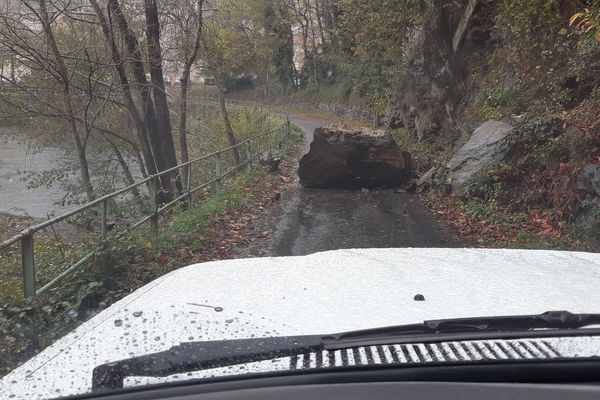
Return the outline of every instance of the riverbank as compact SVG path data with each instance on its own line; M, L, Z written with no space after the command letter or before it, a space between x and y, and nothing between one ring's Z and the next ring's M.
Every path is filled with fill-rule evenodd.
M27 227L41 223L46 220L42 218L36 218L29 216L23 216L0 212L0 242L16 235ZM52 229L48 227L40 232L38 237L54 238L59 237L61 242L73 243L82 241L85 237L85 231L67 223L60 222L53 225Z
M35 223L35 219L33 217L25 216L18 216L2 212L0 212L0 242L15 235L25 228Z

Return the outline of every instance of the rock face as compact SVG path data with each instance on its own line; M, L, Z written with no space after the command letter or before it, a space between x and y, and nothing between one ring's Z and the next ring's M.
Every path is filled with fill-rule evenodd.
M468 85L464 84L468 74L465 56L469 56L485 47L488 35L485 15L489 15L489 1L478 1L430 0L422 3L423 22L419 24L408 33L404 54L399 56L403 72L386 111L384 122L387 126L393 128L403 126L415 133L419 139L436 136L454 128Z
M410 178L412 173L411 155L399 148L391 136L382 130L375 130L366 128L356 129L350 129L338 126L331 126L316 129L314 133L314 139L310 146L310 150L300 161L300 166L298 172L301 184L308 187L365 188L400 185Z
M502 141L514 132L514 127L506 122L498 121L488 121L476 129L466 144L461 147L448 162L449 175L451 179L452 190L456 192L460 192L465 190L471 178L478 172L484 169L495 166L503 160L509 150L509 146Z
M578 187L596 196L600 196L600 165L588 164L582 170L578 178Z

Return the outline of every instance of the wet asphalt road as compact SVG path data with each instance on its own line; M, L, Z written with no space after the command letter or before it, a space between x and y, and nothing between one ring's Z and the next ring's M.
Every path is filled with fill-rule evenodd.
M315 252L347 248L423 247L457 247L457 241L444 232L433 216L420 202L418 196L411 194L400 194L390 190L372 190L367 192L358 190L315 189L303 188L298 184L283 193L277 214L271 217L270 228L274 230L269 244L258 254L269 256L289 256L310 254ZM314 129L329 122L301 117L295 117L290 120L304 131L307 141L305 151L308 151Z

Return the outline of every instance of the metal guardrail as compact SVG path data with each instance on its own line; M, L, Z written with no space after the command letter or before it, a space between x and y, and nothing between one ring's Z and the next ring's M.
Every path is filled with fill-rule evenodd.
M158 232L159 215L174 205L186 199L191 202L194 193L211 185L215 185L215 191L219 192L222 180L238 172L245 167L252 168L253 162L276 147L281 148L291 132L289 117L280 127L260 134L231 146L197 158L150 176L131 185L101 197L76 209L39 224L26 228L18 234L0 243L0 251L20 242L21 248L21 261L23 280L23 293L25 298L39 295L92 259L103 252L108 238L108 216L109 202L116 197L132 191L142 185L148 184L150 191L150 213L132 224L114 239L123 238L127 233L150 221L153 233ZM35 233L96 206L101 206L101 233L103 244L88 253L40 288L36 289L36 272L34 238ZM187 186L176 198L165 204L159 204L157 200L157 193L160 186L159 179L163 175L186 170ZM197 163L214 158L214 173L211 179L194 187L192 183L192 166ZM245 149L245 160L223 172L223 155L236 149ZM255 103L233 101L246 108L249 104L256 108ZM269 113L284 116L283 112L270 108ZM275 133L276 136L274 142L272 137Z
M226 99L225 101L227 105L235 107L248 108L252 108L262 113L272 116L287 117L286 113L280 109L267 104L257 103L248 101L231 99ZM188 105L197 105L198 103L203 104L207 103L210 104L214 104L218 102L218 98L207 96L198 96L194 97L193 101L188 101Z

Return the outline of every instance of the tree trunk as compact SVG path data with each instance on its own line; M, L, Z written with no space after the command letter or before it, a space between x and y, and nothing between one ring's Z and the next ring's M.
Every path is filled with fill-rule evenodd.
M457 52L462 41L465 33L469 24L471 18L478 4L478 0L469 0L467 5L462 16L453 38L452 44L454 52Z
M198 15L196 25L196 36L194 42L194 46L189 57L185 62L181 78L180 106L179 125L179 139L180 145L181 163L184 164L189 161L189 155L187 141L187 101L190 83L191 69L198 56L201 45L203 22L203 15L202 11L204 0L197 0L197 11ZM190 178L188 175L188 168L184 168L182 172L183 179L183 183L186 188Z
M189 161L189 157L187 141L187 101L189 82L189 71L184 71L181 78L181 82L179 120L179 140L181 163L184 164ZM187 183L189 178L187 175L187 168L185 168L183 172L183 181L184 187Z
M39 0L40 14L40 21L51 51L55 59L55 65L63 87L63 99L66 117L74 142L78 156L80 173L82 181L82 186L88 201L92 201L95 196L89 173L89 167L85 151L85 147L80 138L74 113L70 91L70 80L67 68L62 55L56 42L50 21L45 0Z
M148 51L148 57L152 86L156 117L158 125L158 142L165 162L164 169L168 169L177 165L175 146L173 139L168 102L165 88L162 65L162 56L160 44L160 30L158 12L156 0L145 0L145 10L147 27L146 32ZM176 172L174 172L172 178L177 188L178 192L182 192L181 183Z
M125 183L129 186L134 184L135 182L130 169L126 161L116 143L110 139L105 135L104 136L105 140L109 143L115 154L123 172L125 177ZM135 196L137 197L140 195L136 187L132 191Z
M131 86L126 74L125 67L126 58L120 52L116 43L113 22L113 14L116 19L118 28L121 32L127 43L127 51L134 75L134 80L140 77L140 71L145 81L145 76L143 73L143 65L139 66L140 62L133 59L136 47L135 40L129 33L126 21L123 17L117 0L108 0L108 10L109 18L107 20L98 4L96 0L89 0L92 6L99 19L104 36L110 47L114 67L119 77L121 92L126 105L127 110L135 125L147 169L150 174L155 174L158 170L152 147L150 143L149 134L146 121L141 115L136 106L130 88ZM145 102L147 95L147 88L137 88L143 101L142 109L142 113L146 114L146 108Z
M313 51L313 74L315 83L317 86L319 82L318 73L318 62L317 58L318 54L317 43L314 23L314 19L311 13L308 13L309 18L308 20L311 32L311 40Z
M224 93L219 84L218 83L217 88L219 105L224 124L225 132L227 136L230 146L235 146L237 143L229 118L228 112L226 106ZM237 146L236 148L232 149L233 155L237 167L241 164L241 160Z
M88 201L91 201L95 199L95 195L91 181L85 147L82 142L78 132L70 95L69 85L67 84L64 89L64 95L65 109L68 119L71 132L74 140L79 162L80 173L82 181L82 185Z
M323 5L321 1L316 1L315 4L315 12L317 23L319 30L319 35L321 40L321 44L323 45L327 42L326 41L322 19L322 13L321 6L324 6Z
M288 6L283 0L280 0L273 3L269 11L267 22L267 31L276 38L276 44L273 56L273 63L275 67L278 80L284 88L285 94L289 94L290 90L296 89L297 73L294 62L294 35L293 35Z
M145 178L146 174L144 164L147 165L151 173L155 173L153 155L149 141L146 126L140 115L133 99L128 78L125 71L125 60L121 53L117 47L114 37L114 28L112 24L112 17L108 21L96 0L89 0L99 20L102 31L105 38L110 47L113 64L119 78L121 93L126 105L126 109L134 124L145 162L143 164L140 158L140 167ZM112 6L109 2L109 14Z
M150 4L146 9L149 15L147 20L148 28L153 33L147 33L154 43L148 45L151 65L151 76L155 84L151 93L158 97L158 101L161 105L158 113L148 87L141 51L136 38L132 32L117 0L108 0L109 12L114 14L120 31L125 41L127 55L142 104L143 121L149 144L150 159L146 161L146 167L151 175L166 170L177 165L174 146L168 114L168 108L162 75L160 47L156 48L156 42L159 38L159 29L156 8ZM167 202L173 198L173 174L162 174L159 180L160 186L157 199L160 204ZM162 94L160 89L162 81Z
M11 61L11 81L13 84L16 83L15 65L16 61L16 57L14 56L12 56Z

